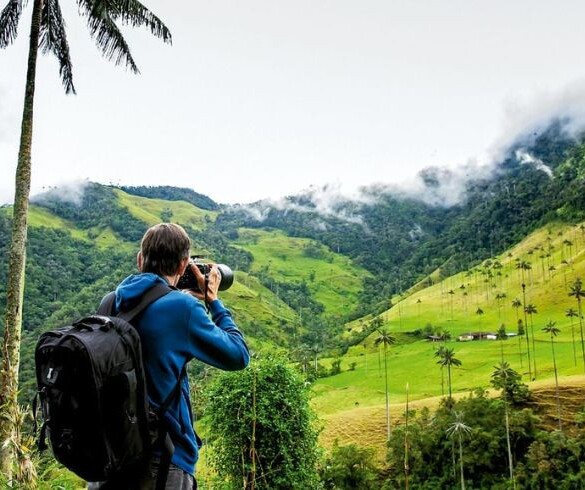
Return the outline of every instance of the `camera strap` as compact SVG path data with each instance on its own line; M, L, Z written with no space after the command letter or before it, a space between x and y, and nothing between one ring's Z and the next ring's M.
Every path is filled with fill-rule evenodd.
M206 272L204 276L205 280L205 285L204 300L207 310L209 311L208 291L209 277L209 272Z

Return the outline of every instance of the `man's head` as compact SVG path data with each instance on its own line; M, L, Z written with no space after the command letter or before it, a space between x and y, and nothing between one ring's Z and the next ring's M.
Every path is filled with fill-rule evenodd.
M141 241L141 249L138 256L138 266L141 272L149 272L164 276L172 276L184 269L188 261L190 248L190 240L186 232L181 226L171 223L161 223L148 229Z

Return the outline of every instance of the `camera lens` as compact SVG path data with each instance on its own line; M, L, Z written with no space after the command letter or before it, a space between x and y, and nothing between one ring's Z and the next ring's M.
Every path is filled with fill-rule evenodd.
M217 267L221 275L221 279L219 287L219 290L222 291L229 289L232 285L234 281L234 274L232 270L227 265L223 264L217 264Z

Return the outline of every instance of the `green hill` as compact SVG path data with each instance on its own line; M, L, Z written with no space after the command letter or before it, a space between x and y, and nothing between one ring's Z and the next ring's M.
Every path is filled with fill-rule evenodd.
M585 370L585 360L582 352L579 319L566 317L568 308L578 309L577 300L569 295L571 287L577 278L585 278L585 247L584 224L573 225L551 224L536 231L505 253L486 260L472 269L444 278L432 285L402 298L389 310L380 314L382 328L387 328L397 339L396 344L390 347L388 356L389 388L393 403L404 403L408 383L411 398L418 399L440 395L446 392L446 381L435 356L436 349L443 344L453 349L462 366L452 370L454 392L467 391L479 386L488 387L491 373L503 356L529 382L526 336L514 336L502 341L494 340L458 341L458 336L476 332L496 332L503 325L508 333L517 333L519 320L528 326L532 362L536 361L536 376L531 368L533 380L545 380L554 378L550 336L541 330L548 322L555 322L562 332L554 339L558 373L564 376L582 374ZM341 412L385 403L382 349L373 345L378 332L373 332L366 340L351 348L342 358L342 373L316 381L314 404L320 413ZM367 327L370 317L348 324L345 335L351 336ZM511 303L516 299L536 306L537 313L524 317L523 307L514 308ZM432 342L425 337L431 334L440 335L448 331L451 338L445 342ZM532 268L524 271L525 299L522 290L522 271L517 265L524 262ZM319 361L328 368L333 359L325 358Z
M291 348L298 338L308 334L303 317L310 314L313 319L345 315L356 307L362 281L367 275L367 271L352 265L350 260L329 250L314 240L288 237L280 231L236 230L237 239L230 238L214 229L218 211L198 208L189 202L137 196L115 188L88 183L81 202L63 201L56 191L41 197L30 207L27 276L24 310L24 337L21 376L24 388L22 396L29 396L33 391L32 350L39 332L69 322L94 310L102 297L127 275L135 272L135 254L139 247L139 239L148 227L165 219L180 223L187 229L193 241L193 252L205 254L209 259L226 263L236 270L236 281L233 287L222 295L254 348ZM10 207L4 207L0 213L0 257L7 257L10 225ZM5 279L0 284L0 310L5 305ZM7 271L7 260L0 260L0 277L5 278Z

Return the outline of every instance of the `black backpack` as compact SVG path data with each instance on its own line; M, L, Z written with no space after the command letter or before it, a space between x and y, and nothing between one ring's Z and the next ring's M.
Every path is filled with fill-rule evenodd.
M55 458L66 467L87 481L118 481L124 474L134 479L146 469L154 448L162 453L156 488L164 488L171 458L174 448L163 422L163 416L174 398L179 395L185 370L181 374L175 387L160 406L155 409L149 407L139 334L131 323L148 305L172 290L167 285L157 284L147 292L133 309L116 316L111 315L114 302L114 292L107 295L101 303L98 314L81 319L68 326L43 333L38 340L35 352L35 360L38 395L44 421L39 434L39 449L45 449L47 435ZM32 408L36 415L36 398Z

